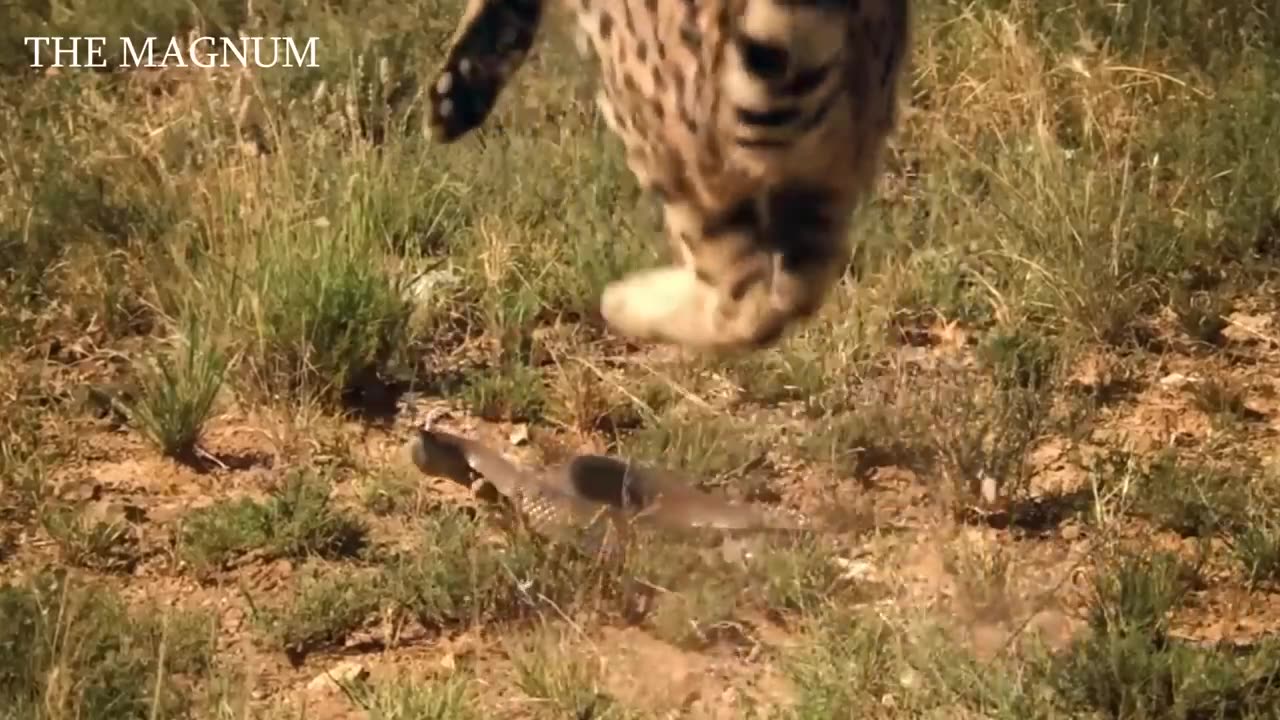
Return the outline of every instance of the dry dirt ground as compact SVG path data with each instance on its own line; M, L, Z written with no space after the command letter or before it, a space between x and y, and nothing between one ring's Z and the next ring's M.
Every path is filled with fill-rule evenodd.
M846 522L809 553L836 569L835 598L845 609L864 607L906 628L943 626L950 642L981 661L1002 656L1033 636L1060 652L1087 631L1092 576L1104 571L1116 545L1163 549L1199 566L1196 582L1170 620L1170 634L1198 645L1256 645L1280 629L1280 593L1246 581L1225 539L1188 536L1161 527L1162 516L1142 517L1126 510L1157 489L1126 476L1102 485L1083 458L1124 438L1139 456L1170 447L1212 448L1225 420L1204 409L1205 378L1245 389L1232 440L1266 457L1280 428L1276 395L1280 378L1280 348L1270 334L1280 318L1274 307L1235 315L1219 350L1208 354L1185 346L1114 378L1105 362L1088 356L1073 375L1073 392L1101 393L1105 384L1123 382L1123 395L1106 402L1084 442L1047 435L1028 452L1032 492L984 519L959 521L937 492L946 483L893 463L868 462L856 487L828 468L772 447L751 482L731 478L718 489L740 497L757 484L769 487L772 501L812 512L838 506ZM324 574L333 561L248 552L207 574L193 572L179 550L182 519L197 509L239 498L264 499L277 490L286 467L338 466L332 502L360 514L379 553L413 545L416 518L445 504L471 505L472 497L447 481L425 478L408 468L398 450L431 408L450 408L441 426L482 439L518 459L534 464L575 451L599 451L600 445L563 433L529 433L527 425L479 420L447 400L408 393L394 420L381 426L319 419L291 438L287 419L229 404L207 422L202 463L185 463L159 456L145 438L110 417L81 416L42 426L42 434L65 441L67 451L45 477L50 497L81 504L85 520L113 522L111 540L56 537L38 526L18 530L2 568L8 581L60 563L78 566L76 576L114 589L131 604L200 610L215 618L217 660L236 668L254 711L306 712L307 717L366 717L359 703L331 685L317 686L325 671L357 665L375 682L404 677L436 683L465 666L485 707L502 717L536 716L565 689L531 692L513 664L523 650L510 644L511 627L461 622L443 628L392 628L385 614L369 613L300 659L267 642L251 618L256 608L296 604L302 570ZM593 604L565 610L535 601L536 613L516 626L534 637L538 663L585 663L592 688L642 716L742 717L747 708L784 708L795 702L793 682L776 662L781 653L816 640L765 608L743 599L681 617L703 638L689 643L687 634ZM91 358L30 360L50 389L92 382L96 362ZM941 334L909 357L920 366L973 362L965 340ZM921 680L909 674L887 680L884 708ZM375 513L373 496L400 492L394 510ZM343 622L323 617L302 622Z

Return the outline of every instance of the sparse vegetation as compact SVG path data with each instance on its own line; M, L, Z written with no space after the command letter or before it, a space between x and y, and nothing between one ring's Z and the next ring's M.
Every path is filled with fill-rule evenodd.
M355 691L358 704L365 709L372 720L473 720L479 716L474 706L473 678L455 675L442 680L425 684L399 679L371 688L362 688Z
M363 707L372 717L734 717L1271 718L1280 704L1280 533L1280 487L1274 444L1280 378L1280 7L1273 2L1033 2L1029 0L917 3L912 74L878 194L856 219L857 263L816 318L773 350L730 359L688 356L620 343L601 328L595 305L604 283L663 254L656 207L639 190L592 104L591 76L561 23L551 23L484 130L452 146L432 145L422 134L424 83L462 12L461 0L289 3L278 0L156 0L148 3L18 1L7 6L0 41L0 447L0 719L297 716L296 700ZM548 542L440 481L395 475L390 451L428 411L446 406L449 429L483 435L529 462L606 449L676 470L716 492L850 521L802 538L634 535L626 548ZM318 68L30 69L23 36L183 37L189 32L318 38ZM306 687L339 654L373 671L325 699Z
M228 360L216 346L212 345L197 322L192 319L186 327L177 364L162 354L156 357L154 366L139 373L141 385L141 399L133 409L134 416L140 427L165 455L192 458L202 430L211 413L225 377Z
M1234 550L1243 564L1249 580L1256 583L1273 583L1280 579L1280 525L1274 516L1263 516L1244 527L1238 529L1234 538Z
M320 647L341 647L343 641L364 624L378 609L381 598L377 580L366 574L345 574L329 577L311 577L304 580L288 603L278 608L259 608L255 617L258 625L263 628L266 639L289 655L290 659L299 662L309 653Z
M1235 656L1170 637L1169 614L1181 604L1196 572L1176 556L1125 556L1095 580L1093 603L1089 620L1090 632L1063 662L1064 669L1056 679L1061 692L1084 708L1119 718L1159 716L1185 718L1212 716L1267 717L1280 695L1280 649L1269 640Z
M542 631L507 647L514 666L517 686L531 701L541 717L593 717L612 718L627 717L625 712L619 713L615 700L599 686L599 672L588 656L572 652L572 646L554 631Z
M131 571L137 562L136 536L127 520L122 517L108 518L95 518L73 507L48 507L42 517L42 526L58 547L63 561L72 566L94 568L104 571Z
M310 555L328 558L352 555L365 545L366 526L362 520L330 504L330 482L306 471L298 471L286 477L281 487L263 503L245 497L235 501L224 501L192 512L184 521L181 543L182 555L198 569L214 569L239 554L258 549L270 556L302 559Z
M214 636L205 629L208 625L197 613L148 614L140 610L130 613L115 593L61 574L42 574L23 582L0 585L0 617L6 619L0 632L0 698L6 718L183 718L193 699L180 677L198 678L210 668Z

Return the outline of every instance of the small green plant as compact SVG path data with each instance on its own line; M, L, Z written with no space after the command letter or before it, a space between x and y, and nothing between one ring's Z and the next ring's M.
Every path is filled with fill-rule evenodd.
M488 420L523 421L535 419L541 416L546 402L542 376L537 369L518 362L511 362L499 368L477 374L468 381L462 392L463 399L475 415Z
M385 597L380 577L375 574L340 573L336 576L308 577L303 580L290 602L278 608L260 608L254 612L254 622L264 629L271 645L283 650L296 663L317 649L340 644L377 612Z
M1125 554L1094 576L1092 586L1093 595L1088 624L1095 633L1118 635L1141 635L1150 639L1161 638L1168 629L1169 615L1190 588L1189 583L1193 570L1177 556L1169 553L1157 553L1149 556Z
M533 587L524 587L522 578L533 575L532 568L538 561L539 547L532 543L518 542L509 555L483 541L484 521L451 509L441 509L426 517L424 542L419 550L391 560L386 568L392 593L400 609L426 628L436 628L492 617L509 619L518 615L531 604Z
M1193 402L1197 408L1213 417L1215 421L1228 420L1240 421L1247 418L1250 412L1246 403L1246 394L1243 388L1229 378L1208 378L1193 385L1191 389Z
M301 228L292 224L269 227L270 237L250 244L254 273L245 281L235 280L227 290L232 302L237 292L247 292L257 300L250 305L241 304L238 310L254 332L246 356L254 381L267 397L318 398L332 405L354 386L382 370L404 344L413 309L389 263L387 250L378 236L369 198L353 197L344 217L332 226L326 221Z
M281 555L300 558L309 555L331 558L351 556L365 546L367 531L365 523L347 511L333 507L331 499L332 484L327 478L300 471L289 475L282 486L266 505L266 521L273 548Z
M830 464L843 475L862 481L877 467L896 465L922 471L933 460L928 446L927 417L916 407L909 404L909 393L896 389L864 403L858 403L856 409L838 409L816 419L815 429L797 439L798 450L817 461Z
M218 568L234 556L265 545L268 537L266 513L262 505L248 498L233 501L224 501L191 512L184 520L181 532L181 556L200 571Z
M733 358L724 362L726 374L741 386L747 399L766 404L773 404L789 401L811 402L827 390L827 383L825 357L833 348L826 343L810 343L818 346L803 345L799 347L788 347L788 352L776 355L761 355Z
M64 561L74 566L109 571L130 572L140 559L137 544L137 537L132 528L124 519L107 520L90 518L77 509L63 506L47 508L41 516L43 526L57 545Z
M740 589L726 578L701 578L698 582L688 584L677 591L662 593L656 599L650 622L655 633L658 637L678 646L693 649L704 649L724 633L720 631L735 627Z
M547 380L547 399L545 403L545 421L582 432L601 432L607 435L640 427L647 420L654 420L657 413L670 402L670 388L665 384L648 379L625 377L615 379L606 375L589 361L578 357L570 357L563 361L557 361Z
M679 468L690 476L709 481L718 480L729 474L746 472L765 460L765 441L762 436L753 433L751 427L739 420L719 414L699 413L684 414L668 411L652 424L626 434L620 438L620 453L648 462L653 462L660 458L663 465Z
M1249 582L1255 584L1269 583L1280 581L1280 524L1274 517L1258 517L1237 528L1233 535L1233 551L1244 567Z
M993 333L980 349L981 358L987 363L998 386L1005 389L1016 388L1039 390L1046 389L1053 378L1058 349L1054 342L1026 327L1010 330L1004 330Z
M1248 508L1247 478L1202 464L1180 461L1171 453L1164 453L1155 459L1140 477L1133 509L1140 515L1185 537L1200 537L1237 528L1245 522Z
M416 482L391 473L379 473L365 479L360 488L361 501L365 508L376 515L385 516L398 512L403 512L411 506L416 492Z
M246 498L221 502L192 512L185 520L181 534L180 551L184 559L201 571L218 568L234 557L254 549L261 549L274 556L300 558L311 555L329 558L349 556L359 551L365 544L367 529L364 523L354 516L331 505L329 480L306 471L290 471L279 489L263 503Z
M897 634L888 622L874 616L827 612L812 619L806 628L807 641L799 651L786 657L785 668L798 691L796 704L786 716L797 720L830 717L857 717L881 703L883 698L896 689L902 676Z
M220 628L217 616L200 609L170 609L158 607L154 611L139 616L139 627L156 647L164 646L164 666L169 672L190 676L198 676L207 672L213 667L218 635Z
M816 615L829 606L857 598L841 575L841 570L833 561L834 557L830 549L811 537L802 536L791 543L769 544L751 564L751 574L766 606L773 613Z
M1017 657L979 658L968 645L956 641L954 630L931 620L830 607L820 614L804 619L796 629L804 633L804 641L785 654L782 665L796 690L795 703L775 715L791 720L867 717L942 717L1041 718L1076 717L1054 693L1044 656L1035 650Z
M959 596L981 617L990 612L997 617L1007 610L1006 600L1009 596L1010 570L1013 563L1011 552L998 545L978 546L964 544L947 550L944 561L948 571L956 580Z
M1044 391L1018 387L976 389L961 382L942 381L928 388L926 409L931 421L923 442L936 470L940 472L953 510L964 516L973 505L994 501L999 505L1006 500L1018 498L1027 492L1031 471L1030 454L1052 426L1051 399Z
M573 542L575 533L567 533L562 542L551 542L514 523L502 544L490 539L485 518L472 516L451 506L434 509L424 520L421 546L388 559L383 566L391 596L399 612L417 621L421 627L431 630L463 624L502 623L523 620L553 606L568 612L602 596L618 580L610 565L599 567Z
M614 717L616 701L602 690L597 674L593 671L587 658L564 647L564 641L556 632L549 630L538 630L508 645L508 653L516 670L516 684L523 693L543 707L542 717Z
M425 683L400 678L371 687L361 687L351 691L355 701L369 714L370 720L478 720L482 715L478 708L473 686L475 679L469 672L454 672L446 678Z
M6 479L0 486L0 504L11 508L12 517L25 519L35 514L46 492L46 476L49 465L59 452L58 443L52 442L47 433L41 432L39 411L34 398L21 396L18 391L9 395L0 384L0 396L7 405L6 411L0 414L0 476ZM28 382L33 390L38 386L33 379L13 378L12 383L19 388ZM0 373L0 380L7 379Z
M189 314L175 359L158 353L139 373L140 389L139 397L132 407L132 418L165 455L189 459L194 452L226 376L229 360L222 350L209 338L200 320L193 314Z

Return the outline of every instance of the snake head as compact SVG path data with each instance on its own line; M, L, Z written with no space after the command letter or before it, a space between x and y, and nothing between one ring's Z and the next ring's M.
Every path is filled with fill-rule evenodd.
M471 488L476 474L461 449L444 441L441 435L425 429L418 429L406 444L404 450L410 462L424 474L433 477L443 477Z

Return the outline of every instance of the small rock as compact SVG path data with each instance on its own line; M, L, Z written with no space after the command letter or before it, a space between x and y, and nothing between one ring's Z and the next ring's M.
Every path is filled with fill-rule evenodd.
M103 496L103 487L101 483L85 480L69 482L58 487L55 495L61 500L74 503L79 502L85 503L99 501Z
M999 497L997 484L995 478L985 473L980 471L980 494L983 500L989 505L995 505Z
M339 690L341 685L346 685L363 680L368 677L369 672L366 667L353 661L344 661L332 667L325 672L318 675L307 684L307 691Z
M226 629L232 632L238 631L242 626L245 619L245 612L239 608L231 607L226 610L223 617L223 622Z
M1199 378L1192 376L1188 376L1181 373L1174 372L1160 379L1159 383L1163 388L1171 390L1177 390L1199 382Z
M515 427L509 435L509 442L514 446L520 446L526 444L529 440L529 432L527 424L522 424Z
M874 566L867 561L850 559L837 557L833 559L834 564L842 570L841 574L841 578L847 580L864 580L871 579L875 572Z
M726 539L721 543L719 555L722 561L731 565L743 565L752 560L754 555L749 544L741 539Z
M1071 542L1078 540L1081 536L1081 531L1079 527L1075 525L1070 525L1062 528L1060 533L1061 537L1064 541Z

